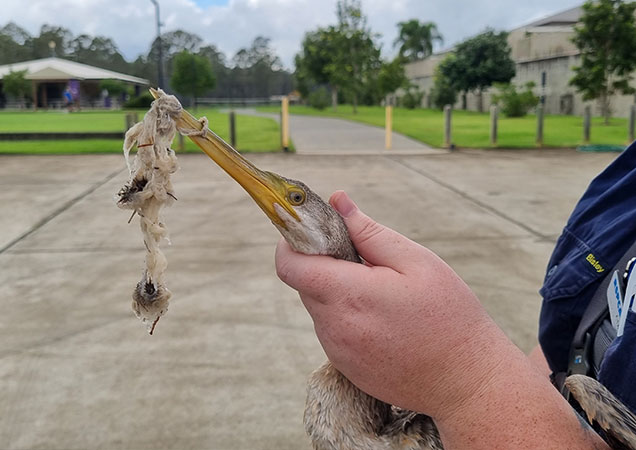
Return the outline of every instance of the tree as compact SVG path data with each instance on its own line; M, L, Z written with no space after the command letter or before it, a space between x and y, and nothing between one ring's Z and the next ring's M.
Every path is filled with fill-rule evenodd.
M3 77L3 92L20 100L21 107L24 107L24 103L25 96L31 88L31 82L25 78L27 71L12 71Z
M600 104L605 123L608 124L611 116L611 96L619 92L626 95L636 92L634 88L629 85L632 79L631 74L636 67L634 56L636 52L636 25L634 19L635 3L626 3L620 0L599 0L593 2L588 0L583 6L583 12L580 25L575 27L575 35L572 40L581 52L581 65L574 68L575 76L570 80L570 84L576 87L585 100L597 99Z
M378 89L380 97L382 98L389 94L390 94L401 88L405 88L409 86L408 78L406 77L402 58L398 57L391 62L382 62L377 78Z
M68 56L78 62L121 72L129 71L129 63L126 62L113 40L109 38L99 36L95 37L86 34L82 34L73 39L69 43L69 51Z
M10 22L0 29L0 64L4 64L25 61L31 58L31 49L25 44L31 40L31 37L26 31L12 22Z
M234 66L231 72L231 80L230 84L232 92L238 93L239 97L268 97L275 93L288 93L291 89L291 81L288 73L283 70L281 61L271 46L269 37L257 36L249 48L242 48L237 52L232 60Z
M282 62L270 45L271 39L261 36L257 36L253 41L250 47L246 52L247 67L245 68L245 75L249 81L248 84L251 85L253 96L262 97L269 97L272 91L272 84L274 80L276 72L282 71Z
M32 57L36 59L41 58L46 58L52 56L62 57L67 56L71 40L73 36L70 30L63 27L54 26L45 24L41 27L39 36L32 39L25 44L32 48ZM54 44L54 48L50 47L52 41Z
M292 75L284 69L268 38L260 36L253 41L250 47L242 50L236 58L239 67L231 67L224 54L213 45L205 43L200 36L181 30L176 30L163 33L161 41L166 77L170 77L175 56L184 50L202 57L210 62L216 83L215 88L206 90L205 95L224 97L264 97L289 93L292 89ZM155 40L147 54L141 55L131 62L126 61L113 40L107 37L82 34L75 36L67 29L50 25L42 26L39 36L34 37L14 23L10 22L0 28L0 64L8 64L37 58L48 57L53 53L59 57L144 78L156 85L158 76L157 63L159 48L159 40ZM56 44L51 49L51 41ZM110 84L109 93L114 87Z
M332 78L330 69L335 63L335 51L336 32L335 27L321 28L315 31L306 33L301 46L301 52L295 56L295 77L299 91L306 97L312 89L314 85L329 85L331 91L332 103L332 107L335 109L337 105L337 98L338 86Z
M366 25L367 20L362 11L360 0L339 0L337 4L338 24L307 33L303 41L301 53L295 58L296 66L296 78L299 84L329 84L332 94L332 105L336 108L339 91L352 103L356 113L359 99L376 79L381 66L380 50L375 41L376 37ZM301 86L302 90L307 90L308 86Z
M192 97L194 101L194 107L197 108L197 99L207 91L213 89L215 85L215 78L210 63L207 59L184 50L174 57L174 68L170 83L172 88L178 93Z
M198 35L178 29L178 30L168 32L161 34L161 40L163 55L165 57L171 57L185 50L191 53L196 53L203 44L203 39ZM159 47L159 40L156 38L153 42L149 54L149 58L157 58Z
M425 58L431 55L433 51L433 47L435 42L443 43L443 37L439 32L435 23L431 22L420 23L416 18L405 22L400 22L397 24L399 32L393 46L400 45L399 51L399 55L405 58L409 61L413 61Z
M430 95L431 103L437 108L442 109L447 105L454 105L457 100L458 85L453 85L452 81L456 75L453 75L455 71L459 69L456 61L456 57L454 54L450 54L445 58L435 70L434 79L434 84L431 90Z
M467 69L465 66L467 60L458 58L457 53L450 53L439 65L436 69L434 79L434 86L431 94L433 103L437 107L442 108L447 104L453 105L456 101L458 93L462 93L462 110L467 108L466 94L470 91L469 81L466 75Z
M353 103L353 113L357 113L358 100L364 88L376 75L381 68L380 50L374 41L376 37L367 26L367 18L363 13L360 0L339 0L337 4L337 12L338 22L336 38L336 47L340 50L337 54L337 64L329 67L332 77L338 80Z
M150 80L158 81L157 78L159 58L159 49L161 45L163 64L166 79L169 80L172 74L175 55L185 50L195 55L203 43L203 39L195 34L178 29L178 30L163 33L160 38L155 38L148 53L146 60L149 68L152 74Z
M494 83L507 83L515 76L515 64L510 55L511 50L507 42L507 32L495 33L493 29L488 29L482 34L458 44L454 52L455 57L447 61L446 65L440 66L440 75L448 78L447 82L458 91L463 93L463 107L466 108L465 96L467 92L477 91L478 97L478 110L483 112L483 91Z
M214 45L205 45L199 49L197 54L209 61L216 79L216 85L214 89L215 91L219 92L221 97L229 97L231 78L231 71L227 64L225 55Z

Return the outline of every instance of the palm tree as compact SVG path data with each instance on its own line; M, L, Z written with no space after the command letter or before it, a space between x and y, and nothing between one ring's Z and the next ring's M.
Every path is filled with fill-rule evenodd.
M400 44L399 55L410 61L426 58L432 54L433 50L433 46L435 42L443 43L443 37L439 32L435 23L431 22L420 23L418 19L412 19L408 21L398 23L399 33L398 38L394 41L394 46Z

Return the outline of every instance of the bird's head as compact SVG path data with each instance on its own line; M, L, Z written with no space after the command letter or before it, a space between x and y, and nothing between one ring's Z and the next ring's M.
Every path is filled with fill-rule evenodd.
M272 222L294 250L302 253L327 255L356 262L360 260L349 237L347 228L340 216L329 204L325 202L303 182L287 178L274 173L260 170L238 153L234 151L231 155L231 162L219 163L222 168L243 187Z
M264 183L260 195L256 194L245 185L241 184L261 208L294 250L307 254L318 254L327 255L356 262L361 262L351 241L346 226L338 213L303 182L286 178L270 172L264 172L269 180L273 180L272 184ZM272 199L272 190L280 189L277 193L277 199Z
M295 251L311 255L329 255L339 259L344 259L358 263L360 259L351 242L347 228L339 214L317 194L301 181L293 180L274 173L260 170L237 152L232 155L232 164L218 164L246 190Z
M175 121L179 130L187 130L192 140L212 159L244 188L277 228L294 250L307 254L321 254L356 262L361 261L350 239L347 228L339 214L308 187L304 183L283 177L274 173L260 170L212 131L202 127L202 123L183 109ZM151 89L152 96L158 98L165 94L161 91Z

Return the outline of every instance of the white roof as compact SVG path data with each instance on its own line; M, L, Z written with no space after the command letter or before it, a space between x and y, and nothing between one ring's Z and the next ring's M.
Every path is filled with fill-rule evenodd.
M100 68L59 58L51 57L47 58L4 65L0 65L0 78L11 72L27 70L27 75L24 77L29 80L54 81L58 80L63 81L72 79L81 80L91 80L114 79L138 84L149 85L148 80Z

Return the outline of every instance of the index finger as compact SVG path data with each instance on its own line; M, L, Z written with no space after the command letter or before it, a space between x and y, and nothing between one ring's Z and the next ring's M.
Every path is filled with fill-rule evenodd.
M276 248L275 258L277 274L284 283L303 294L310 296L322 303L329 303L329 293L337 290L342 292L354 284L368 275L369 267L362 264L339 260L329 256L319 255L307 255L294 251L282 237Z

